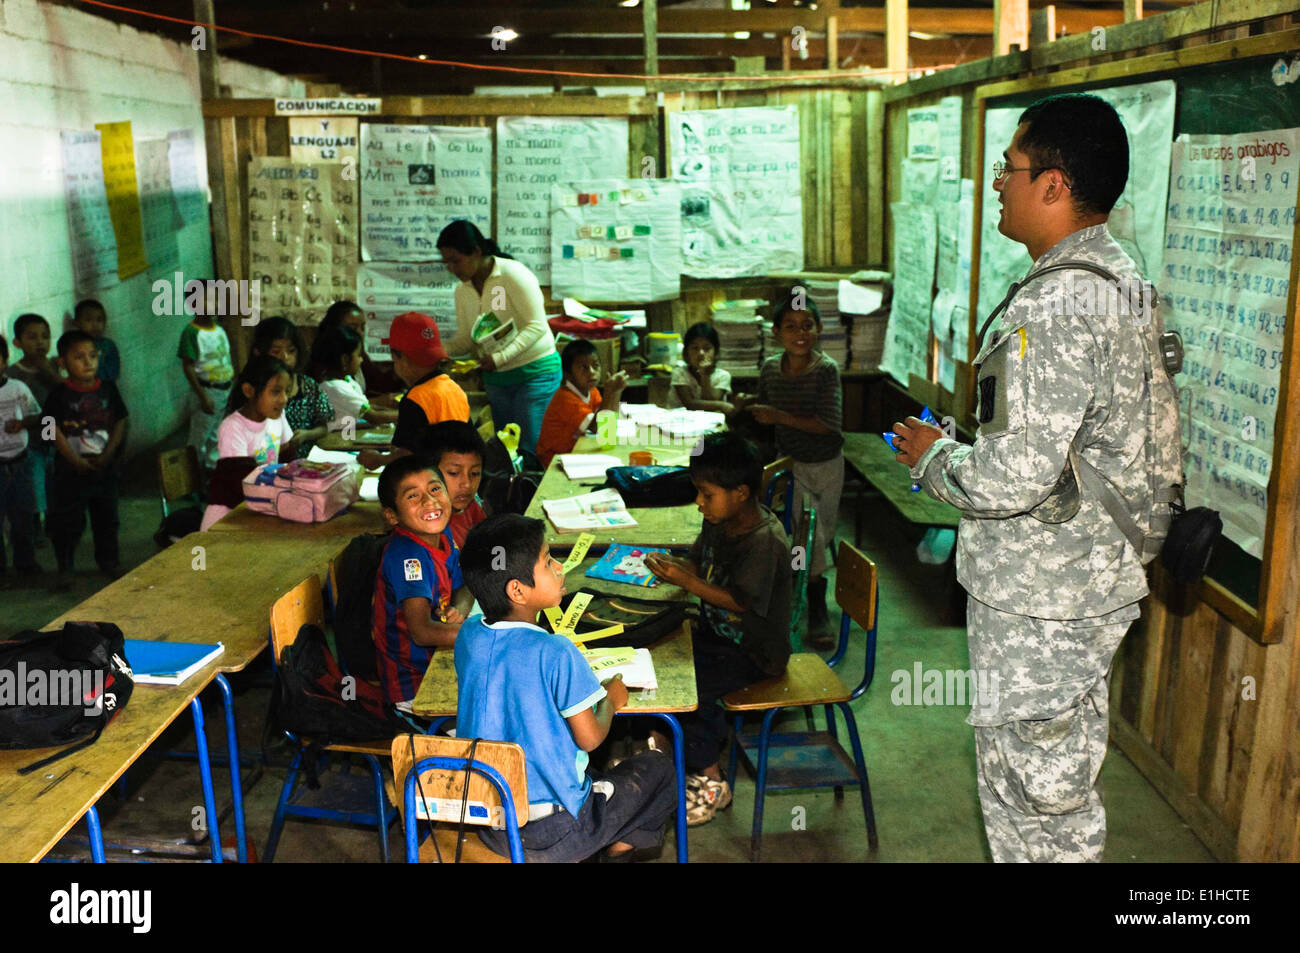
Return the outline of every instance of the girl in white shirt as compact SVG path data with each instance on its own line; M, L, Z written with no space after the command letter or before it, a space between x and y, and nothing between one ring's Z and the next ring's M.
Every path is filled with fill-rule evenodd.
M482 314L491 311L504 322L513 320L515 331L501 349L479 361L495 427L500 428L514 421L521 429L520 449L534 452L546 408L561 383L562 375L556 343L545 315L543 294L536 278L526 266L505 254L471 222L458 219L442 229L436 244L446 266L461 283L454 292L458 334L443 344L450 355L466 354L473 350L472 327Z
M257 464L277 463L281 447L292 438L293 432L284 416L292 375L289 367L279 360L268 355L254 355L249 359L233 388L232 400L242 396L243 404L223 420L218 429L218 458L253 458ZM213 502L206 507L200 529L206 530L230 511L232 506Z
M321 370L320 386L334 410L334 417L327 425L330 431L342 430L350 420L354 427L372 426L376 423L396 421L397 411L372 406L357 378L363 359L363 339L347 325L337 325L321 334L313 351Z
M717 332L709 322L698 322L686 331L683 341L683 360L679 361L672 374L667 403L669 408L684 407L688 409L718 412L730 415L735 409L730 401L731 377L730 372L717 367L720 348Z

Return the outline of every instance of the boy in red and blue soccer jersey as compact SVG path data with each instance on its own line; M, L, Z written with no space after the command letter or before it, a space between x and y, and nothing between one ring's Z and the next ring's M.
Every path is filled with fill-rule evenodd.
M377 575L373 608L372 637L375 643L378 674L387 699L400 707L413 699L435 650L453 646L461 623L472 606L474 597L462 585L457 548L446 530L453 510L442 476L426 458L411 455L388 464L380 478L378 492L385 519L393 529Z

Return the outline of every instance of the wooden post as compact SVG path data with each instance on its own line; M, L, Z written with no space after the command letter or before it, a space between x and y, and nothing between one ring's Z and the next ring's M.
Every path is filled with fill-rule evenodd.
M1027 50L1029 25L1028 0L994 0L994 21L993 50L995 56L1004 55L1012 51L1013 46L1020 50Z
M1039 47L1056 39L1057 34L1055 12L1055 6L1050 4L1039 10L1031 13L1029 44L1031 49Z
M1142 19L1144 15L1143 10L1143 0L1124 0L1123 6L1124 10L1124 23L1132 22Z
M197 51L201 94L203 100L213 100L221 97L219 85L219 63L217 53L216 32L203 27L204 39L203 49ZM213 0L193 0L193 12L195 21L203 23L215 23Z
M907 78L908 60L908 13L907 0L886 0L886 67L890 74L890 81L896 83L905 82Z
M838 16L829 14L826 19L826 69L831 72L838 68Z
M657 0L642 0L642 6L645 52L645 60L644 71L645 75L653 76L658 75L658 58L657 39L658 19Z

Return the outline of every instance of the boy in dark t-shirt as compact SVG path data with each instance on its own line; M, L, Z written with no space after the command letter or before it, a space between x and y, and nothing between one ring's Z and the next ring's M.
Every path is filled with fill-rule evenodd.
M707 822L731 801L731 791L720 770L719 753L728 733L726 714L717 702L726 694L784 672L790 653L792 558L789 541L778 518L758 501L762 468L754 448L737 433L729 431L704 437L701 452L691 457L690 468L704 525L686 561L653 553L645 558L646 566L659 577L700 597L703 621L693 642L699 710L678 716L685 740L685 763L689 772L687 820L693 826Z
M97 378L98 355L95 340L80 330L66 332L58 341L57 350L67 372L67 380L50 391L41 414L54 420L56 456L50 477L47 524L56 552L59 574L53 587L62 591L70 587L74 555L89 510L96 563L104 573L115 579L120 574L118 544L118 489L120 477L116 458L126 436L127 412L115 385Z

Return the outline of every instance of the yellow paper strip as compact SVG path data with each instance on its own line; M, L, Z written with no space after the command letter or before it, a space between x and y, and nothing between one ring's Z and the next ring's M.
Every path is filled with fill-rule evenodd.
M553 630L558 632L561 628L563 613L558 607L549 607L543 610L543 614Z
M575 542L571 552L562 567L562 571L567 574L582 562L595 539L595 535L588 533L581 533Z
M560 627L568 631L576 631L577 624L592 599L592 595L588 593L577 593L571 601L570 605L564 615Z
M571 630L561 630L560 634L564 635L568 638L575 642L581 642L587 640L595 640L622 633L625 630L623 624L615 624L605 628L596 630L578 633Z

